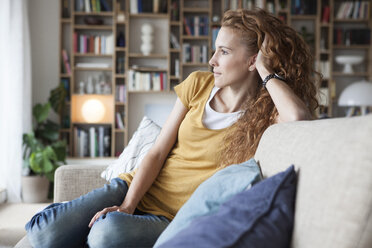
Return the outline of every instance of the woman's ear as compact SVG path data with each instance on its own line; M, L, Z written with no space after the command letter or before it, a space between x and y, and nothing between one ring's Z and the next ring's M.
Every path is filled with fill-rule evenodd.
M250 71L254 71L256 68L256 63L257 55L259 54L256 54L254 55L249 58L248 70Z

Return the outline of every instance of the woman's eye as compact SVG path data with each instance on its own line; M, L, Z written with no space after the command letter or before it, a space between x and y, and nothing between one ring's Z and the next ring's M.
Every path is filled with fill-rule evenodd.
M223 55L227 55L229 53L227 51L223 50L221 50L221 52Z

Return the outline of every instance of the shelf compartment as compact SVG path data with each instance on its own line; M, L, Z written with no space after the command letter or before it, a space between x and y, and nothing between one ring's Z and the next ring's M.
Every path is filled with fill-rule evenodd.
M124 74L115 74L115 77L118 78L126 78L126 75Z

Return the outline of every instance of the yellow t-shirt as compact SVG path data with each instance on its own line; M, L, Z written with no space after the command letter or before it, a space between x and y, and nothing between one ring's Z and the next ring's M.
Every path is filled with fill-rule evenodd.
M162 169L153 184L136 207L143 212L164 216L169 219L173 219L177 212L200 184L214 174L218 169L218 152L222 146L223 138L228 128L217 130L212 130L203 126L202 119L205 105L214 86L214 78L212 73L208 72L194 72L184 81L175 87L176 93L188 111L180 126L178 134L178 138L174 147L169 154ZM136 171L119 175L120 178L130 184Z

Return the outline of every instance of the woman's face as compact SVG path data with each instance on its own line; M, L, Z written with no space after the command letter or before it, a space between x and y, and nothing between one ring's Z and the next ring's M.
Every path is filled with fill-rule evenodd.
M213 71L215 79L215 86L221 88L227 86L236 86L237 87L242 84L246 81L250 72L249 68L252 64L253 56L255 54L249 54L245 46L242 44L241 39L238 34L234 32L231 28L226 27L222 27L218 34L215 42L216 50L209 62L209 64L213 67Z

